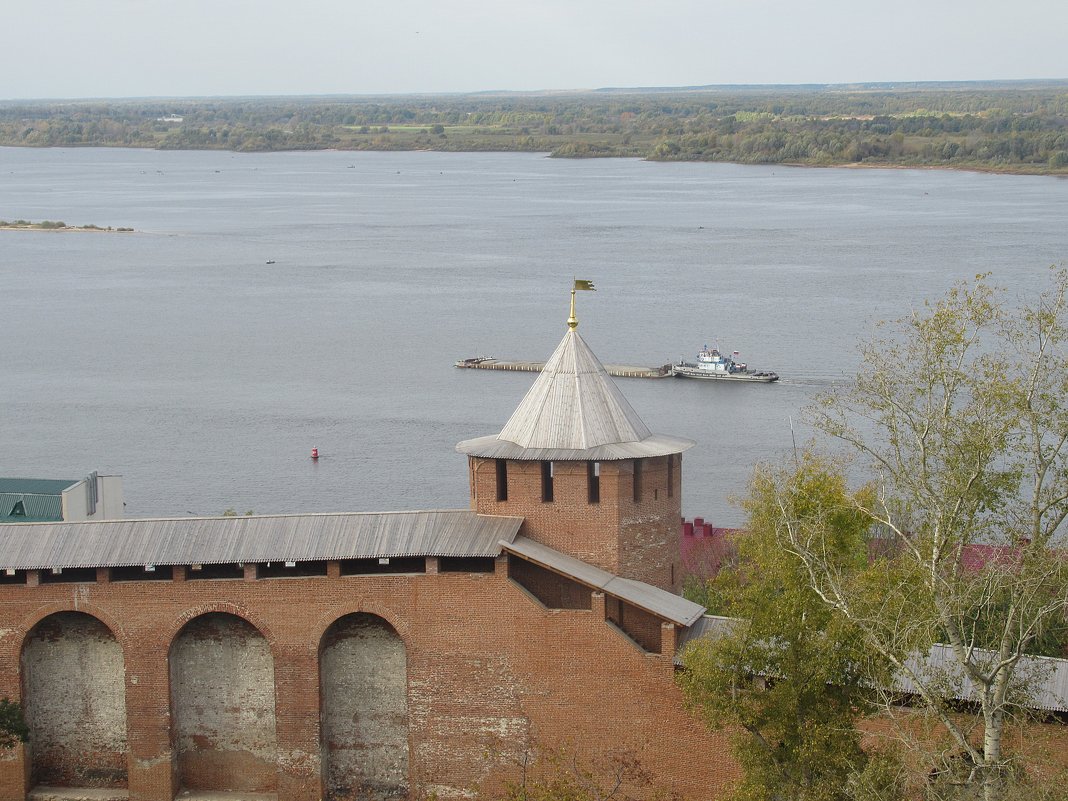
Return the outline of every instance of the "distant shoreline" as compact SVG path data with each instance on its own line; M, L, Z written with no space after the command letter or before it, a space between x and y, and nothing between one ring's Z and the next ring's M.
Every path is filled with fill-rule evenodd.
M877 163L853 162L851 163L829 164L785 163L781 166L795 168L827 169L888 170L911 170L969 172L994 175L1049 177L1059 179L1068 179L1068 174L1061 172L1053 172L1047 169L1031 170L1016 165L1000 167L977 165L960 165L938 164L917 165Z
M61 222L45 220L37 223L21 220L14 221L0 221L0 230L63 232L127 233L135 232L133 228L125 227L99 226L91 224L78 226L71 225Z
M479 93L471 95L370 97L150 98L98 101L0 101L0 145L32 147L128 147L167 151L215 151L232 153L402 151L549 153L553 158L639 158L654 162L717 163L851 168L946 169L1009 175L1068 175L1068 139L1064 138L1068 109L1068 81L1033 81L745 87L699 87L542 94Z
M157 148L125 144L85 144L35 145L15 144L0 142L0 147L47 150L52 149L117 149L150 150L158 152L226 152L238 155L264 155L278 153L354 153L427 152L454 153L509 153L524 154L539 153L548 158L579 161L593 159L635 159L652 163L731 164L742 166L818 169L951 171L999 175L1046 177L1068 179L1068 172L1051 170L1046 165L1014 164L991 165L958 163L897 163L866 161L860 162L825 162L819 163L792 161L774 162L756 162L722 159L678 158L654 158L635 154L559 155L550 150L449 150L430 147L418 148L351 148L331 147L246 151L226 150L218 148ZM129 233L135 230L127 227L68 226L57 228L5 224L0 220L0 230L42 230L95 231Z

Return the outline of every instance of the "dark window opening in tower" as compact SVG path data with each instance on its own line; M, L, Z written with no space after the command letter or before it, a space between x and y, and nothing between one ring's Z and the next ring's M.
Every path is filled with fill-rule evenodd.
M553 462L549 461L541 461L541 476L542 502L552 502L554 498L553 489L553 481L554 475Z
M587 465L588 501L591 504L596 504L600 502L600 463L595 461L589 461Z
M669 498L674 497L674 482L675 460L675 455L670 453L667 457L667 494Z
M496 459L496 498L498 502L508 501L507 470L507 462L503 459Z
M633 500L636 504L641 501L642 491L642 459L635 459L633 462Z

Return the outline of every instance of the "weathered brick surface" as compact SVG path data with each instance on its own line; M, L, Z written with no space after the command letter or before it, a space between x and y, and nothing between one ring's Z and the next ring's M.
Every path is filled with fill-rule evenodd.
M270 647L262 634L246 621L232 614L210 613L192 619L180 632L170 650L171 689L175 746L179 784L185 789L257 792L273 792L277 788L275 765L277 758L274 667Z
M568 741L593 753L606 744L632 748L663 782L698 800L729 783L734 770L728 763L694 761L693 753L722 752L722 744L682 709L669 657L644 653L605 621L603 596L592 610L548 610L508 577L503 558L494 573L443 573L323 577L1 586L0 591L0 694L21 698L20 655L34 650L32 628L53 614L77 610L100 621L113 635L124 665L111 673L125 678L127 763L131 800L170 801L183 786L191 786L197 727L213 704L232 741L259 737L272 713L263 700L273 695L276 746L273 781L281 800L311 801L324 795L323 774L339 776L338 737L359 743L358 726L346 731L341 719L327 721L331 733L324 739L319 714L338 694L319 678L340 669L327 656L325 669L319 654L332 648L338 630L323 639L333 624L356 612L379 617L398 633L407 667L407 778L414 796L434 792L443 797L460 797L484 781L495 782L513 770L513 761L535 740L543 745ZM197 698L171 679L171 662L184 660L182 642L191 630L237 657L236 644L262 642L249 669L267 686L266 650L273 668L273 687L242 685L239 677L223 680L224 668L213 668L214 680L230 690ZM20 746L0 761L0 800L24 799L29 750ZM218 789L227 783L220 776L249 771L248 755L215 747L201 764ZM56 691L46 684L29 689L43 699ZM389 760L403 760L403 749L392 751ZM371 705L352 714L377 714Z
M459 560L404 561L415 573L352 575L335 561L308 577L278 577L253 565L214 570L215 579L177 565L168 581L111 581L107 570L90 571L86 583L49 583L31 570L25 584L0 584L0 695L26 701L36 743L61 742L56 753L20 746L0 754L0 801L22 801L36 780L83 786L96 780L84 766L105 766L114 784L126 777L131 801L172 801L183 789L275 791L280 801L315 801L356 788L383 799L409 792L412 797L469 798L478 787L499 788L529 750L566 745L582 759L627 750L652 774L653 787L699 801L720 797L738 776L723 735L710 732L684 709L672 676L676 630L658 618L538 568L501 556L491 572L462 572ZM634 500L633 462L602 463L599 504L588 503L586 462L556 464L553 502L542 502L540 463L509 462L509 500L496 502L494 461L470 459L472 506L480 512L526 516L523 534L615 573L667 587L678 583L680 459L669 495L666 457L643 462L640 499ZM58 721L54 711L72 703L86 708L73 718L90 736L74 738Z
M547 607L554 609L591 609L591 590L586 586L534 564L518 558L511 558L508 564L509 576Z
M23 679L27 694L26 717L35 734L31 755L33 781L38 784L112 788L126 786L126 724L122 648L105 625L91 616L75 612L51 615L32 629L22 653Z
M360 743L360 714L386 716L399 726L399 705L352 704L321 728L321 712L348 692L332 689L330 674L348 670L325 654L347 637L347 616L357 613L376 616L397 633L407 668L405 745L388 733L379 737L394 764L407 756L407 782L416 798L433 791L443 798L460 798L478 785L498 786L528 746L566 743L587 756L625 748L635 753L660 786L696 800L717 798L737 775L724 741L684 711L674 682L670 646L665 653L649 653L607 621L606 596L594 592L590 609L548 609L508 577L504 558L495 572L394 575L309 577L0 587L0 694L20 699L25 676L19 658L37 651L34 631L52 630L71 611L98 619L113 635L123 661L106 672L125 679L127 766L132 801L170 801L190 779L183 742L203 704L214 703L256 710L257 719L238 724L238 711L228 724L235 738L247 738L271 712L262 700L273 693L276 748L273 779L280 801L315 801L328 789L323 777L344 775L347 770L331 742ZM212 619L230 621L228 632L216 626L220 640L264 643L273 667L273 686L248 688L249 707L228 700L197 698L171 683L171 663L185 632L205 630ZM0 756L0 800L23 801L28 785L29 749L17 748ZM53 678L26 685L29 693L54 703L56 692L71 697ZM403 674L398 647L387 656L384 642L369 647L385 661L394 660L393 680ZM246 766L215 749L220 770L242 771ZM265 678L266 650L258 649L254 673ZM92 748L83 748L74 758L92 760ZM365 658L351 641L353 660ZM661 640L670 643L671 631L661 628ZM122 728L116 722L110 734L120 738ZM1064 746L1064 726L1055 735ZM344 726L351 710L353 728ZM380 633L388 630L371 617ZM241 686L237 676L227 686Z
M394 630L381 618L362 614L345 616L332 624L323 639L320 663L325 770L328 793L363 798L408 797L408 741L407 668L404 644Z
M645 650L654 653L660 653L662 644L662 624L660 619L641 609L625 602L609 596L606 600L606 618Z
M668 456L642 460L639 501L634 500L634 460L604 462L600 464L600 501L589 503L587 462L554 462L553 502L542 501L542 463L535 461L507 461L508 499L498 502L496 460L470 457L471 508L480 513L524 516L523 535L615 574L668 589L677 589L681 584L679 529L681 514L681 455L672 456L674 479L669 493Z

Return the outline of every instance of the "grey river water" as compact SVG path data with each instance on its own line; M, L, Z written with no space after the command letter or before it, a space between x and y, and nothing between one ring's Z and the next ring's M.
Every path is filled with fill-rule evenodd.
M455 359L484 354L516 359L545 359L564 333L572 278L590 278L599 291L579 295L580 331L604 362L655 365L689 356L712 341L784 377L778 385L724 385L674 380L618 379L626 396L653 430L697 440L684 462L683 512L730 526L742 519L728 497L742 493L755 462L780 458L790 445L790 422L818 391L846 378L857 366L856 346L878 319L896 317L962 279L986 270L1015 292L1033 293L1050 264L1068 261L1068 180L939 171L820 169L606 160L556 160L532 154L163 152L114 149L0 149L0 218L135 227L135 234L0 232L0 475L75 479L94 469L123 475L128 517L217 514L230 507L259 513L454 508L467 506L466 466L454 443L499 430L535 376L454 369Z

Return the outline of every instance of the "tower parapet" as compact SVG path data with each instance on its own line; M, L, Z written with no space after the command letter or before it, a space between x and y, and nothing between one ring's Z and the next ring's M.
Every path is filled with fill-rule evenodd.
M455 447L469 457L471 508L481 514L521 515L525 518L521 534L614 574L674 590L681 578L678 564L681 505L681 454L694 445L692 440L652 433L634 410L569 319L569 329L536 380L499 434L463 441Z

